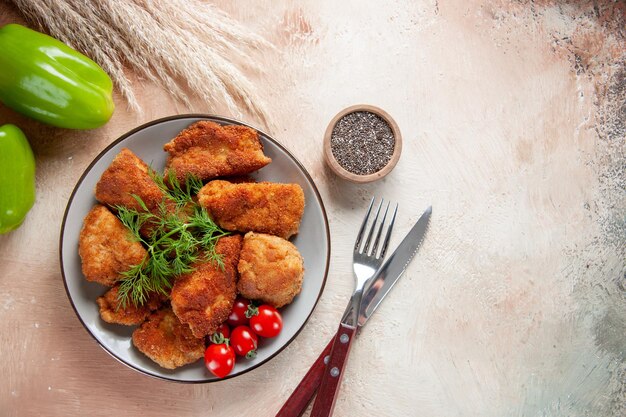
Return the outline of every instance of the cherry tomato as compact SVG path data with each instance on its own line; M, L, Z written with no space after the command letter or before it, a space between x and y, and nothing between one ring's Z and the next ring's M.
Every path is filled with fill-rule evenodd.
M277 309L269 305L262 305L258 307L258 313L250 318L250 327L256 334L263 337L270 338L277 336L281 332L283 325L281 314L277 310Z
M224 343L220 344L213 344L208 347L205 352L205 365L209 371L219 378L222 378L228 375L234 367L235 363L235 353L232 347Z
M241 297L237 297L234 303L233 307L229 316L227 320L227 323L234 328L234 327L242 325L248 325L249 319L245 314L251 301Z
M225 338L225 339L230 337L230 328L226 323L222 323L218 328L215 333L221 333L222 337Z
M248 358L254 358L256 355L256 351L258 343L258 336L247 326L238 326L232 330L230 341L235 353L240 356L244 356Z
M226 343L229 339L230 334L230 330L229 326L225 323L221 324L213 334L206 336L205 341L206 345L213 343L213 344L217 344Z

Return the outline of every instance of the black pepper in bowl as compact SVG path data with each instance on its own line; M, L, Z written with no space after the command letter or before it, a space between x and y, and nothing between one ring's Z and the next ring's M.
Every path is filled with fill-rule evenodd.
M367 111L355 111L342 116L337 122L333 128L330 140L331 151L338 164L346 170L357 175L369 175L380 171L389 163L393 155L395 147L395 136L389 123L377 114Z
M388 113L377 107L366 104L360 104L345 108L332 118L324 134L323 148L325 161L332 172L342 179L356 183L367 183L381 179L391 172L399 160L402 148L402 138L398 125Z

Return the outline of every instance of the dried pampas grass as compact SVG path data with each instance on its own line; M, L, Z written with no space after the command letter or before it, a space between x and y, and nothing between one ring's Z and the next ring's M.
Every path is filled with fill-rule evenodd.
M261 70L252 57L253 52L263 49L272 49L271 45L261 37L251 33L214 6L193 0L12 0L21 12L41 29L92 58L108 72L132 109L139 112L140 108L130 81L124 73L124 65L128 66L138 74L166 88L176 100L190 107L189 92L208 103L224 102L231 111L238 113L241 106L267 126L269 121L265 107L254 86L243 73L240 67Z

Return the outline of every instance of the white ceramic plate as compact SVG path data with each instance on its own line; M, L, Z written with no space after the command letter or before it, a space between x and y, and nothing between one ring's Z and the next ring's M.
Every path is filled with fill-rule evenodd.
M131 335L135 327L109 324L100 319L96 299L106 291L106 287L85 280L81 271L81 262L78 252L78 241L83 219L96 202L94 195L95 186L101 175L122 148L127 147L158 171L164 168L167 154L162 149L164 144L172 139L182 130L198 120L208 120L223 124L244 124L237 121L221 117L202 115L181 115L157 120L141 126L122 136L106 148L88 167L78 182L69 200L63 220L60 239L60 254L61 268L68 297L79 318L87 330L102 347L116 359L134 369L147 375L172 381L198 383L218 380L206 370L202 360L174 370L163 369L132 346ZM251 175L257 180L300 184L305 193L305 209L298 235L291 240L298 248L304 259L305 273L302 290L293 303L282 309L284 328L277 338L260 340L258 354L255 359L238 360L234 369L228 378L240 375L265 363L289 344L303 327L313 310L323 290L328 270L330 249L329 229L324 206L313 180L301 164L279 143L267 135L259 131L266 155L272 158L272 163Z

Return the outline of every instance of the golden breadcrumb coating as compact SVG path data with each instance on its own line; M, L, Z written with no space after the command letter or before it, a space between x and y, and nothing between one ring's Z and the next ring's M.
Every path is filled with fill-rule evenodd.
M149 210L154 211L158 205L164 198L164 194L148 173L148 166L129 149L123 148L118 155L114 158L109 167L105 170L96 186L95 193L96 199L103 204L113 207L118 205L137 210L142 212L142 207L132 195L136 195L140 197L146 205Z
M111 286L117 281L122 278L121 274L126 271L132 266L142 262L147 253L141 244L133 239L131 232L125 227L119 219L104 206L96 205L90 211L85 218L79 237L79 254L82 260L82 272L87 280L97 282L104 285Z
M163 368L172 369L192 363L203 357L205 349L204 339L194 337L189 327L185 324L181 323L170 307L166 307L151 314L144 323L133 332L132 340L135 347Z
M164 150L169 153L166 170L173 170L181 184L190 173L203 180L213 179L220 176L243 175L261 168L270 163L271 159L265 156L263 152L263 146L256 131L246 126L232 125L224 126L208 121L200 121L193 124L184 130L168 143L164 145Z
M162 303L167 299L163 294L152 293L146 302L141 306L135 306L130 300L124 308L118 301L119 285L115 285L103 295L98 297L96 301L99 307L100 316L105 322L109 323L133 326L140 324L149 316L151 312L159 308Z
M304 211L304 192L298 184L285 184L265 182L255 183L241 183L235 184L221 180L210 181L198 193L199 204L205 207L215 222L222 228L227 230L243 232L253 231L275 235L287 239L298 232L299 225Z
M220 238L215 247L216 252L222 256L224 268L222 270L215 262L205 261L197 262L191 266L195 268L192 272L178 276L172 289L170 297L173 310L182 322L188 324L196 338L213 334L219 325L226 320L233 306L236 295L236 270L241 248L242 239L241 235L233 235Z
M238 269L240 276L237 287L239 293L246 298L261 301L279 308L292 302L295 296L300 293L304 274L304 268L303 259L295 245L284 239L272 235L249 232L245 235L238 265Z

